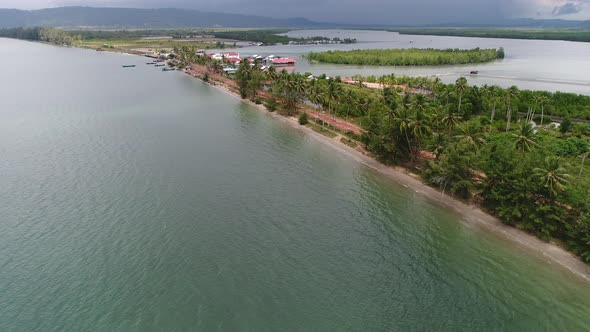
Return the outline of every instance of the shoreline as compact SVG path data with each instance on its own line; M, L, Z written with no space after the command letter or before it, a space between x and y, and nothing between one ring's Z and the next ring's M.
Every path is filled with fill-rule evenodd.
M432 202L444 208L450 209L459 214L463 223L472 223L503 238L512 242L538 256L550 264L556 263L561 269L566 270L586 282L590 282L590 266L586 264L578 257L556 244L544 241L515 227L504 224L501 220L486 212L476 205L471 205L444 194L440 191L426 184L402 167L388 166L365 154L339 141L340 135L335 138L330 138L321 134L306 126L300 125L296 118L283 116L274 112L269 112L264 105L258 105L251 101L242 99L226 87L218 84L212 85L196 77L189 75L199 81L259 110L269 116L304 132L308 135L321 143L331 147L340 153L386 176L398 184L423 196Z
M432 202L444 208L451 209L462 217L462 223L473 223L528 250L533 254L545 260L549 264L555 263L562 269L568 271L585 282L590 282L590 265L586 264L578 257L557 244L544 241L515 227L504 224L500 219L484 211L478 206L465 203L451 196L445 195L440 191L426 184L406 169L402 167L385 165L368 155L341 142L338 138L343 137L338 133L337 140L323 135L306 126L300 125L296 118L283 116L275 112L269 112L263 104L257 104L247 99L242 99L236 92L232 91L222 82L217 82L213 84L206 82L201 78L181 69L182 74L187 75L238 100L251 106L271 117L290 125L294 128L304 131L307 135L370 168L388 177L395 182L418 194L424 196ZM122 52L112 52L108 50L103 51L121 55L140 56L140 55ZM93 48L81 48L89 51Z

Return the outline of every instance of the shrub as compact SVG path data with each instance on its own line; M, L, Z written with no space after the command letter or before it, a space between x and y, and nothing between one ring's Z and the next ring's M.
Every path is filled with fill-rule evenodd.
M267 108L269 112L273 112L277 110L278 105L277 100L273 97L272 97L268 99L267 100L265 104L266 109Z
M308 114L305 112L301 114L299 118L299 124L302 125L307 125L309 122Z

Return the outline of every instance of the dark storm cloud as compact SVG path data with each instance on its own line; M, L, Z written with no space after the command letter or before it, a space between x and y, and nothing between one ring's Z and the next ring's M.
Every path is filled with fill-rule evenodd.
M507 17L537 16L543 12L550 17L553 9L557 15L570 14L581 10L582 4L590 0L0 0L0 7L27 8L25 9L64 6L100 6L154 8L172 7L231 13L236 13L284 18L289 17L304 17L318 21L387 24L426 24L462 22L467 23L477 23L488 22Z
M582 4L568 3L567 4L560 6L555 7L552 13L555 16L565 15L579 13L582 9Z

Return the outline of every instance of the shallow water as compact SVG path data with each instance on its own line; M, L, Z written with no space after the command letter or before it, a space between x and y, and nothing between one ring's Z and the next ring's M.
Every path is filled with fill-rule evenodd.
M273 331L512 330L527 331L584 330L590 327L590 285L517 245L464 222L456 215L296 130L180 72L163 72L145 64L142 58L0 39L0 58L3 64L0 106L0 331L188 331ZM136 68L122 69L121 64L137 64Z

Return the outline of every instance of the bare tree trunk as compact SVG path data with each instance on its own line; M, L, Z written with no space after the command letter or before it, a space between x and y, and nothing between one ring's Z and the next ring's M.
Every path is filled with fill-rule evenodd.
M508 112L507 125L506 132L508 132L509 131L511 126L511 122L512 110L510 106L509 105Z
M493 123L495 116L496 106L494 102L492 109L491 120L489 121Z

